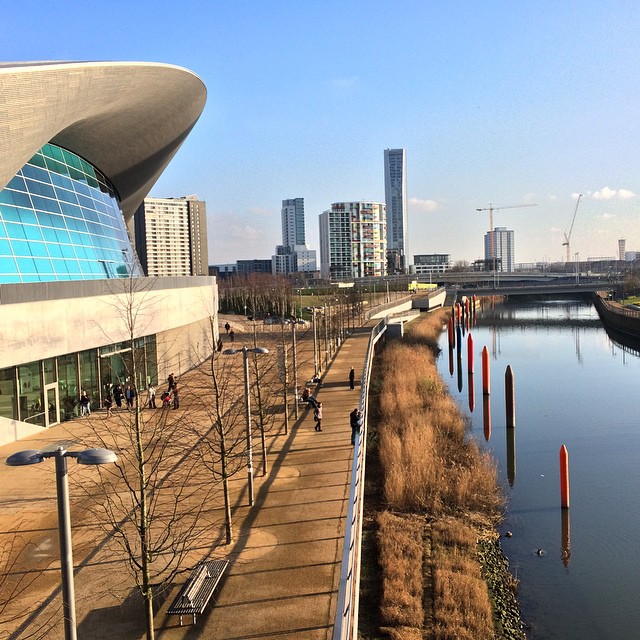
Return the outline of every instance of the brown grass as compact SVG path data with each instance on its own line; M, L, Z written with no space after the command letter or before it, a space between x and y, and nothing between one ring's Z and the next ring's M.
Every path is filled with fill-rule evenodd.
M383 502L388 508L377 516L379 554L383 589L380 607L383 631L388 637L397 639L421 637L413 633L431 621L431 635L422 635L436 639L455 638L475 640L494 637L492 608L487 585L482 576L477 547L479 528L490 526L498 521L503 503L494 462L468 436L465 421L436 369L433 353L449 311L442 310L414 323L405 339L388 344L380 358L379 374L381 382L377 431ZM430 554L425 553L424 531L431 531ZM424 611L426 601L434 611Z

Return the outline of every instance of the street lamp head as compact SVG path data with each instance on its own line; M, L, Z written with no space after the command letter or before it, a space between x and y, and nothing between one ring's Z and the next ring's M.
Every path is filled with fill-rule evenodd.
M266 348L262 347L255 347L247 350L249 351L256 354L268 354L269 352L270 351Z
M9 466L24 466L39 463L43 461L44 457L40 451L34 450L25 450L14 453L7 458L6 463Z
M111 450L103 448L93 448L78 452L77 452L76 456L78 464L89 465L97 465L116 462L117 458L116 454Z
M223 354L226 355L234 355L241 352L239 351L241 350L230 348L222 351Z

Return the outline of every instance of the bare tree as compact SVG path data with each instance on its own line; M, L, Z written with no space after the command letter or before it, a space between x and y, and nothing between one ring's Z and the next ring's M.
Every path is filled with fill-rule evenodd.
M102 447L116 450L119 459L115 465L99 468L100 507L104 516L99 520L104 529L118 543L144 601L146 636L150 640L155 637L153 601L154 592L170 582L180 570L184 559L204 534L200 516L212 487L197 478L198 431L188 428L182 410L171 411L167 408L145 411L139 397L128 408L116 412L114 423L105 428L104 420L91 418L93 446L96 438ZM122 320L120 363L126 382L138 395L141 391L142 371L145 354L143 336L150 320L155 296L148 282L129 277L116 282L113 307ZM86 487L87 494L93 494L90 488Z

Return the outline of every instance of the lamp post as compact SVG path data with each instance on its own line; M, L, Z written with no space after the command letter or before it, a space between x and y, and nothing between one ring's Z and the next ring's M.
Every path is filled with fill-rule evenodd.
M248 492L249 506L254 506L254 489L253 474L252 451L251 422L250 393L248 359L248 353L263 354L269 353L268 349L261 347L250 348L242 347L242 349L225 349L222 353L226 355L234 355L241 352L243 355L244 381L245 391L245 409L246 431L247 461Z
M70 514L67 466L67 458L76 458L78 464L95 465L115 462L118 458L112 450L98 448L75 452L66 451L61 445L54 451L45 452L34 450L25 450L10 455L5 462L10 466L23 466L40 463L46 458L55 457L58 519L61 568L64 627L66 640L76 640L76 620Z
M294 381L293 379L295 394L295 401L294 405L295 409L295 418L297 421L299 416L298 399L299 396L298 391L297 364L297 342L296 338L297 320L294 319L292 326L293 366L293 373Z

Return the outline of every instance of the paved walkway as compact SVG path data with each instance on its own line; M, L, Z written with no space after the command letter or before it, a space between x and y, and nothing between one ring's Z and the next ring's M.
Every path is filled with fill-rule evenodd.
M323 404L323 432L315 432L312 412L304 409L288 435L281 433L268 439L270 469L266 476L255 475L255 506L246 506L246 476L240 474L232 479L234 534L235 542L228 547L217 547L216 555L229 557L232 562L213 602L196 624L180 627L178 618L164 614L178 589L168 593L155 617L158 640L193 639L231 640L267 638L331 639L336 606L352 457L350 441L349 412L359 403L359 384L351 392L348 382L349 369L354 366L359 380L370 335L371 322L345 341L323 376L323 383L316 395ZM49 638L61 638L58 547L53 463L21 468L4 466L6 456L20 449L47 448L62 443L72 448L81 441L88 425L78 420L54 427L30 439L0 447L0 501L4 524L0 526L0 543L11 539L17 529L24 540L31 540L28 565L41 570L31 588L37 587L38 595L26 589L13 604L29 612L42 596L44 605L37 610L38 621L47 620ZM87 511L72 507L73 539L79 638L142 638L138 620L143 609L128 596L131 585L123 570L102 548L102 535L95 523L87 522ZM5 615L0 615L0 628L16 639L30 637L32 617L18 631ZM75 474L95 473L94 469L73 465Z
M350 442L349 412L358 405L360 386L358 380L355 391L350 390L348 380L349 370L353 366L360 377L370 334L370 325L365 325L346 340L325 373L323 383L316 396L323 404L322 432L315 432L312 411L304 411L288 436L281 436L272 440L270 454L272 465L269 475L256 486L255 506L235 515L240 528L239 541L231 549L231 565L213 606L198 620L197 627L179 627L177 618L168 619L160 613L157 618L161 639L196 638L215 640L233 640L266 638L324 640L332 638L340 570L353 447Z

